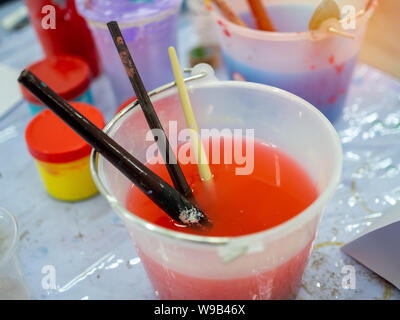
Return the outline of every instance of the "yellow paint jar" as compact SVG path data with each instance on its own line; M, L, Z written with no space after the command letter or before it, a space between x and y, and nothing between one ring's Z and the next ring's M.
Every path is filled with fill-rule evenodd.
M69 201L78 201L92 196L97 193L97 189L92 179L89 162L91 147L77 134L65 124L50 110L44 110L34 117L26 128L25 137L29 152L34 158L43 183L48 193L53 197L60 200ZM76 102L71 103L79 112L97 126L102 129L105 124L104 119L100 111L89 104Z

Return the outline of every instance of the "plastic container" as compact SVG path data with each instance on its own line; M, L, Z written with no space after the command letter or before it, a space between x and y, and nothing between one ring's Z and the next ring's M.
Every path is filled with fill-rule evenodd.
M376 0L368 11L356 20L356 30L344 30L355 35L355 39L350 39L327 32L319 31L308 31L308 23L314 11L320 0L264 0L274 26L282 32L267 32L249 28L244 28L231 23L222 16L216 7L211 7L223 55L228 72L231 79L262 83L281 88L293 93L309 101L327 116L329 120L334 121L340 116L344 105L353 70L357 60L367 23L377 4ZM238 0L229 1L230 7L251 27L255 26L246 1ZM338 5L342 8L346 5L354 6L356 13L363 9L367 4L368 0L337 0Z
M286 299L296 294L302 276L324 207L335 191L339 181L342 167L342 151L339 138L331 123L314 107L304 100L283 90L255 83L232 81L218 81L210 73L207 77L187 83L191 101L200 128L233 129L254 129L256 139L275 145L297 161L308 173L316 185L320 195L314 203L294 218L269 230L239 237L211 237L192 235L172 231L147 222L126 210L125 205L128 191L131 183L101 156L94 152L91 159L92 174L101 194L107 199L115 211L123 220L127 229L133 240L158 297L162 299ZM105 127L104 131L142 161L146 161L146 150L153 143L145 139L148 128L137 101L123 110ZM162 123L168 134L168 121L177 120L178 132L186 126L176 87L172 84L154 91L151 98ZM202 66L198 65L193 69L198 78ZM296 263L296 268L291 269L286 262Z
M115 114L119 113L121 111L126 107L130 105L130 104L136 100L136 97L133 97L129 99L119 106Z
M29 289L28 289L18 254L18 248L19 238L17 222L15 216L5 209L0 206L0 300L23 300L30 299Z
M71 55L78 56L85 60L90 67L93 77L97 77L100 73L100 59L96 49L95 42L84 18L78 14L74 0L65 0L61 1L47 0L24 0L29 11L30 20L45 53L47 57L58 55ZM50 27L52 22L54 23L54 28ZM53 17L48 15L54 13Z
M147 90L151 90L173 79L173 75L168 56L168 46L176 46L176 37L179 12L182 0L142 1L121 0L117 1L101 0L77 0L78 9L88 22L96 41L104 69L111 82L118 105L132 96L133 90L127 76L107 27L106 23L112 20L118 21L123 35Z
M89 160L91 148L87 143L65 124L50 110L45 110L34 117L26 128L25 137L29 152L34 158L43 183L48 193L53 197L60 200L69 201L78 201L92 196L97 193L97 189L91 177L90 170ZM84 103L76 102L70 104L97 126L102 129L105 123L102 114L95 107Z
M83 60L77 57L69 56L55 56L43 59L27 67L32 72L51 88L59 95L68 101L77 101L89 103L93 103L90 88L91 80L89 67ZM41 102L24 87L20 85L25 100L27 101L33 115L34 115L41 111L45 108Z

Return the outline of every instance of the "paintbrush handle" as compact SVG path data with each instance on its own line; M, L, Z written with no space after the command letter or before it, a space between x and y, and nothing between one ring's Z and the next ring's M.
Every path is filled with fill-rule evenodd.
M190 136L192 144L195 154L200 176L203 181L208 181L212 179L212 176L208 161L203 145L199 136L199 132L196 120L186 88L180 67L176 52L174 47L169 47L168 51L169 53L171 64L173 71L180 98L186 121L187 126L190 131Z
M224 0L212 0L219 9L221 12L225 17L225 18L231 22L243 27L247 27L247 26L243 21L229 6Z
M250 7L256 22L257 27L259 30L268 31L276 31L263 5L262 0L247 0L248 3Z
M61 119L129 179L157 205L173 219L181 223L194 227L210 226L209 221L203 212L157 175L144 165L115 141L107 135L81 114L33 74L28 70L24 70L19 77L18 81L23 85L43 103L47 106Z
M113 21L107 24L109 30L119 54L131 84L145 116L147 123L151 129L158 129L158 133L162 133L164 135L163 139L158 139L157 142L162 155L163 155L166 166L175 188L185 196L188 197L192 197L192 192L185 178L167 137L146 90L123 37L117 22Z

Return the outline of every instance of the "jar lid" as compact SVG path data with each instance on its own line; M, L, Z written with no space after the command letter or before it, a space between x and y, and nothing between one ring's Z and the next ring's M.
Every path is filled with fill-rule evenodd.
M74 100L83 94L90 87L90 69L87 63L83 60L74 56L61 55L63 56L54 56L43 59L26 68L34 74L59 95L66 100ZM25 88L21 86L23 95L26 100L34 104L41 105L42 103Z
M132 24L142 22L146 20L153 19L173 9L178 9L183 1L181 0L120 0L116 1L102 0L77 0L77 7L79 12L90 22L98 22L106 24L108 22L112 20L118 21L119 24Z
M34 117L28 125L25 132L25 138L29 151L34 158L41 161L55 163L61 163L74 161L89 155L93 148L50 110L46 109ZM70 104L79 111L85 117L101 129L106 125L102 114L98 109L88 104L80 102L74 102Z

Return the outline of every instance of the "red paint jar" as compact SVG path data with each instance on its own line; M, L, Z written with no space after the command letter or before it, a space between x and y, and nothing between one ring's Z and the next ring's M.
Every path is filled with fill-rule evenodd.
M90 154L92 150L91 146L87 143L67 125L54 114L51 110L47 109L39 113L31 120L26 129L25 134L25 139L29 152L34 159L43 183L48 193L54 198L65 201L76 201L85 199L92 196L97 193L97 189L92 178L90 168ZM100 129L104 128L105 122L103 116L99 110L90 104L78 102L72 102L71 105Z
M25 0L27 6L29 11L30 19L40 41L45 54L48 56L64 54L79 56L89 64L93 77L97 77L100 73L100 60L96 48L94 40L84 18L78 14L74 0ZM49 24L50 15L54 11L55 29L47 29L43 28L42 21L45 25ZM48 5L53 6L52 12L43 7Z
M27 67L27 68L38 77L60 96L68 101L77 101L89 103L93 103L90 87L91 82L90 71L88 64L80 58L75 56L54 56L43 59ZM22 93L30 108L32 113L34 115L43 110L45 107L40 101L25 88L21 86Z

